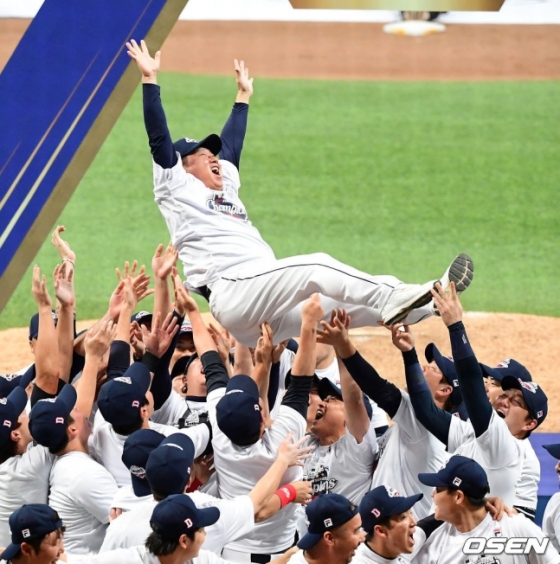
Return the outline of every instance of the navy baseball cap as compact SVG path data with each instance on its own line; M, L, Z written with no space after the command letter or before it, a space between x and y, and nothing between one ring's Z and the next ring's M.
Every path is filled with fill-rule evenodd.
M43 504L28 504L21 507L14 512L9 519L9 523L11 534L11 542L0 556L1 560L9 561L17 556L20 551L21 544L29 539L40 538L62 527L63 524L57 512L47 505Z
M529 410L537 421L537 427L543 422L547 415L548 409L548 400L546 395L536 382L529 382L525 381L520 378L518 379L512 376L504 376L501 382L502 390L515 389L519 389L522 393L525 401Z
M147 311L141 311L134 313L131 317L131 323L135 321L140 325L144 323L151 323L153 317L152 313L151 313Z
M29 327L29 340L35 339L38 337L39 327L39 314L37 313L31 317ZM56 311L53 308L52 313L52 317L54 321L56 327L58 319Z
M219 136L215 134L211 134L200 141L189 138L183 138L173 143L175 151L180 153L181 157L184 157L192 153L201 147L209 149L213 155L217 156L221 150L222 146L222 142Z
M197 529L210 526L216 523L220 516L220 510L216 507L210 507L202 509L198 509L192 500L188 495L178 494L180 495L172 495L157 504L153 511L150 524L154 532L162 539L171 542L177 542L181 536Z
M113 425L124 426L133 424L138 418L140 409L151 384L150 370L147 366L139 362L135 362L121 376L108 381L101 387L97 401L99 409L104 419Z
M505 376L512 376L517 379L520 379L527 382L532 382L532 377L528 370L520 363L513 359L505 359L499 363L493 368L483 364L480 364L484 376L489 376L501 382Z
M473 498L482 499L487 495L489 486L486 473L482 467L473 459L458 455L454 455L448 461L445 467L436 473L421 473L417 475L420 482L428 486L437 487L446 487L458 489L468 496Z
M182 324L178 333L179 337L180 336L187 334L193 334L193 330L191 322L188 320L184 320Z
M462 397L459 386L459 382L452 357L447 357L441 354L434 343L431 343L426 346L425 352L425 356L428 363L434 361L445 377L448 382L453 388L451 395L451 403L454 407L459 406L462 402Z
M28 369L25 374L4 374L0 375L0 398L4 398L8 396L16 387L22 387L24 390L34 378L34 372Z
M323 401L329 396L334 396L343 401L342 391L340 387L335 384L327 378L318 379L317 386L318 394ZM371 404L367 396L363 393L363 399L369 419L371 420L373 411Z
M309 550L314 546L322 539L325 532L344 524L353 518L358 512L358 508L351 504L349 500L340 494L325 494L318 497L309 504L306 508L306 514L309 524L307 534L303 536L297 544L298 548L305 550Z
M246 375L238 375L231 378L227 385L225 394L218 402L216 408L216 416L218 427L234 444L243 443L246 439L259 433L262 420L259 399L258 387L254 380Z
M41 445L56 451L64 440L67 432L66 420L71 413L77 400L77 396L75 388L71 384L66 384L56 398L50 398L39 400L31 410L29 424L29 429L34 440Z
M141 497L151 495L151 489L146 477L146 466L149 456L153 450L157 448L166 437L160 433L151 429L141 429L129 435L125 441L121 459L130 472L133 491L137 497Z
M28 400L27 395L22 387L15 387L8 396L0 399L0 446L5 445L9 439L15 423L16 423L19 417L24 410Z
M560 444L548 444L546 445L542 445L549 453L549 454L555 458L560 460Z
M180 433L174 433L163 440L160 445L150 453L146 466L146 477L152 490L162 494L170 495L183 493L189 481L195 454L195 448L193 442L187 435Z
M362 526L365 531L369 533L373 531L374 526L384 519L391 516L401 514L411 509L416 502L423 498L423 494L421 493L406 497L402 497L399 492L386 486L379 486L367 493L363 498L359 506L359 510L362 520Z

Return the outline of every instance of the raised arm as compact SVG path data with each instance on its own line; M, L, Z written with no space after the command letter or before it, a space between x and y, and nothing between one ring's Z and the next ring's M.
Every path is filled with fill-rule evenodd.
M146 43L143 39L139 46L134 39L126 43L128 55L135 61L142 74L144 119L150 147L154 161L163 168L172 168L177 162L177 157L168 127L160 96L160 88L157 84L157 76L160 66L160 51L156 52L154 58L150 56Z
M252 379L256 382L259 392L259 396L262 402L262 410L265 423L269 420L270 412L270 408L268 402L268 396L270 373L272 364L273 336L272 330L267 322L261 326L261 336L258 341L255 351L255 365L251 375Z
M249 100L253 93L253 79L249 77L249 69L244 67L244 62L235 59L234 62L238 92L236 98L232 111L220 135L222 142L221 158L232 163L239 169L242 149L246 131L249 106Z
M488 429L493 411L492 407L486 396L483 374L468 339L462 320L463 309L459 300L453 281L450 286L449 295L444 291L440 284L436 284L436 290L432 290L434 300L443 321L449 331L452 353L463 400L477 438Z
M74 345L74 325L75 303L75 296L73 280L74 270L72 266L67 262L63 262L62 265L57 265L53 274L54 281L55 295L59 304L58 311L58 321L56 329L59 354L60 371L59 378L68 384L73 361Z
M340 382L344 406L346 426L358 443L361 443L368 431L370 426L370 422L364 402L364 396L358 384L354 381L343 363L337 355L340 373ZM350 318L344 309L339 309L332 312L330 324L324 321L321 322L322 330L318 331L319 340L323 343L332 345L336 349L337 342L339 349L345 346L349 340L348 333Z

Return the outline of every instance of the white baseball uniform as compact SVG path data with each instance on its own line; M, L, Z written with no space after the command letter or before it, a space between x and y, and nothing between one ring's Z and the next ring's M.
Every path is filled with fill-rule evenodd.
M542 528L545 535L549 537L554 547L560 551L560 492L553 495L546 506L543 517Z
M387 559L376 553L364 542L357 548L355 556L351 559L351 564L407 564L411 561L412 555L400 555L394 559Z
M241 342L253 347L260 336L259 326L267 320L273 329L275 342L298 335L301 323L300 305L315 292L322 294L322 305L329 318L332 310L338 307L345 307L352 318L352 326L375 326L381 317L380 313L395 288L404 286L402 282L393 276L372 276L342 263L323 253L298 256L277 260L272 250L249 220L244 206L238 195L240 184L239 172L233 164L224 160L220 161L224 189L220 191L210 190L199 180L184 170L180 157L171 169L165 169L154 162L153 171L155 200L167 224L174 246L178 248L189 288L194 289L206 287L211 291L209 303L214 317ZM407 319L410 324L434 314L429 305L412 312Z
M485 539L496 537L529 537L541 540L544 536L540 528L522 514L511 517L505 514L500 521L494 521L489 512L480 524L471 531L461 533L453 526L448 523L444 523L431 534L412 561L415 564L475 564L484 562L490 564L558 564L560 560L560 555L550 543L544 555L538 555L533 552L529 555L521 555L501 554L495 557L491 556L483 558L479 555L466 555L462 552L466 540L472 537L481 537ZM416 529L422 534L421 529Z

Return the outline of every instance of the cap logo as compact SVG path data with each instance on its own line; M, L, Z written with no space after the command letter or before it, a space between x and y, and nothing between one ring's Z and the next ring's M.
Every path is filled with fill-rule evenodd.
M373 508L371 512L376 518L379 518L381 514L381 513L377 508Z
M130 473L139 478L144 479L146 476L145 468L134 465L133 464L130 468Z
M328 518L324 520L324 526L327 527L327 528L332 526L333 524L332 519Z
M523 388L535 394L538 389L538 385L534 382L527 382L523 381L520 377L518 380Z
M138 318L147 316L152 315L147 311L141 311L137 313L136 317Z
M132 400L132 407L138 408L139 406L140 408L140 402L138 400L134 400L133 402Z
M167 446L176 448L182 451L185 450L182 447L177 444L173 443L167 443L164 445L161 446Z
M458 477L455 477L452 482L453 485L458 487L459 486L461 485L462 481L463 480Z
M17 377L17 375L11 374L13 375L3 374L0 376L1 377L8 381L12 381L13 379Z
M55 422L55 424L64 424L64 418L62 417L56 417Z
M131 383L132 385L132 381L130 377L118 377L113 379L115 380L114 381L122 382L130 385Z
M42 402L55 403L56 399L54 398L45 398L38 401Z
M198 141L194 139L185 137L184 140L189 143L198 143Z
M445 358L454 363L454 361L453 357L449 356L445 356Z
M537 418L539 418L539 419L543 417L543 412L544 411L540 410L536 413Z
M23 538L28 538L32 535L31 534L29 529L24 529L23 531L22 529L22 534Z
M392 488L385 486L385 488L389 497L393 498L394 497L401 497L401 494L396 490Z
M255 411L260 411L260 408L258 404L254 404L254 407Z
M243 390L235 389L229 391L224 395L229 395L235 393L243 393Z
M192 520L189 518L188 518L184 521L188 528L192 528L193 524Z
M12 424L10 420L4 420L3 425L4 426L10 428Z
M0 401L1 404L6 405L7 403L7 398L1 398Z
M497 364L495 368L508 368L511 361L511 359L505 359Z
M459 383L457 379L454 379L452 382L453 387L459 387Z

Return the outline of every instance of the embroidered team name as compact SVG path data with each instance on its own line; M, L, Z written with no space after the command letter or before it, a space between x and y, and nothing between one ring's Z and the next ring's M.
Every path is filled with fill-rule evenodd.
M247 213L243 206L238 205L228 201L227 199L218 194L214 194L211 199L207 200L207 207L211 210L240 219L245 220L247 219Z

